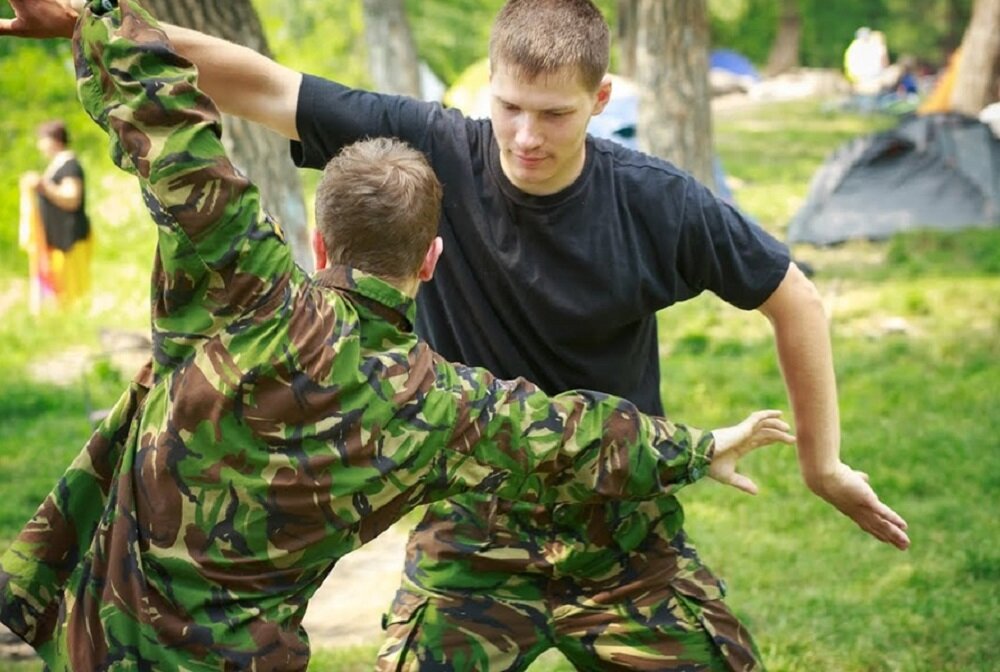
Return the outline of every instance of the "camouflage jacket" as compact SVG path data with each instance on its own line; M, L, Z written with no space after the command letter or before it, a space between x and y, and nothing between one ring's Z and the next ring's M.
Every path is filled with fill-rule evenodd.
M277 227L260 209L258 190L235 170L222 149L219 113L196 86L196 70L172 50L152 18L131 1L93 0L84 11L73 40L80 99L92 118L109 133L113 162L139 177L145 201L159 232L152 282L153 357L0 561L0 619L39 651L52 670L299 670L309 663L308 639L300 624L309 599L339 558L371 539L412 508L465 490L496 491L509 498L540 503L649 497L672 492L704 475L714 446L712 435L641 415L625 400L589 392L548 397L524 380L500 381L485 371L446 363L413 334L414 303L387 283L342 266L311 278L295 265Z

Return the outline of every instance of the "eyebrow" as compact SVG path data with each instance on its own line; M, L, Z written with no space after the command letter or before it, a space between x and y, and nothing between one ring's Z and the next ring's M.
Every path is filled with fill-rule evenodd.
M570 112L576 108L571 105L567 106L558 106L542 108L541 112L553 113ZM512 102L497 94L493 94L493 97L501 104L519 108L523 107L522 105Z

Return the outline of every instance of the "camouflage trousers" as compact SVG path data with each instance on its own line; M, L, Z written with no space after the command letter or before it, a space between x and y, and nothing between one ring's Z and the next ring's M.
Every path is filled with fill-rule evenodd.
M765 669L749 633L724 603L724 584L703 565L682 532L668 541L653 535L649 544L661 546L627 554L626 566L618 577L605 577L600 580L513 573L504 586L487 591L471 589L440 591L420 587L407 576L383 622L386 638L375 667L380 672L513 672L525 670L542 652L555 647L579 670L599 672L622 670L690 672L713 671L759 671ZM518 595L530 595L532 599L518 599Z

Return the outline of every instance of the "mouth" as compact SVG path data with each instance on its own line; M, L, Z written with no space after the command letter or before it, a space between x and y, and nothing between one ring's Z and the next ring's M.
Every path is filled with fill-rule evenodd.
M536 166L543 162L546 157L542 156L538 156L524 155L514 152L513 155L517 162L525 166L530 167Z

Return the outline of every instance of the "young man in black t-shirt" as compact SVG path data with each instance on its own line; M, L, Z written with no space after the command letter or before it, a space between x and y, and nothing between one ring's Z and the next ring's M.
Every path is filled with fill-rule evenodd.
M608 24L589 0L510 0L499 14L491 37L491 120L473 120L434 104L357 90L289 70L245 48L183 29L167 28L175 47L199 65L201 85L224 110L262 123L292 139L298 165L321 168L340 148L364 136L395 135L426 153L445 187L440 233L446 247L434 281L421 289L418 330L447 358L487 367L505 377L524 375L551 393L578 386L626 396L646 412L661 413L655 311L709 290L736 307L760 310L771 323L797 426L800 463L807 486L875 537L904 550L909 544L903 519L878 500L865 475L840 462L838 404L826 318L816 289L791 261L786 248L670 163L586 135L587 121L602 111L610 96ZM722 586L700 562L684 534L682 509L673 497L646 504L540 507L465 495L432 507L411 537L401 590L386 621L389 636L378 661L380 669L523 670L545 649L556 646L580 669L755 669L761 665L749 635L724 604Z

